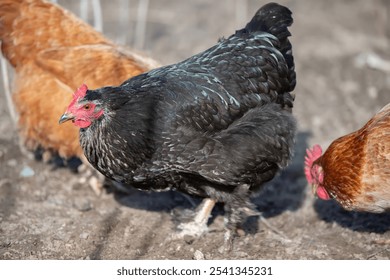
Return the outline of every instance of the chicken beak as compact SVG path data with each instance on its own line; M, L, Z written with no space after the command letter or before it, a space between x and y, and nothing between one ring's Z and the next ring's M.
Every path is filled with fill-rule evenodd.
M74 120L75 118L76 117L72 114L67 112L63 114L59 120L59 124L61 124L70 120Z

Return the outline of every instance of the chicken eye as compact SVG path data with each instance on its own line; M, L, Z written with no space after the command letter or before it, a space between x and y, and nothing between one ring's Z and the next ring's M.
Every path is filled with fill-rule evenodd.
M87 110L91 109L91 105L89 104L87 104L82 107L86 110Z

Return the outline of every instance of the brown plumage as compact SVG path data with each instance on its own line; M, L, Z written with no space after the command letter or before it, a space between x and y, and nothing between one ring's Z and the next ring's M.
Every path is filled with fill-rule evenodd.
M390 104L388 104L360 129L338 139L333 142L321 157L321 147L315 146L312 150L308 150L308 156L306 159L306 166L305 170L307 179L315 188L319 197L323 199L333 198L341 204L346 210L353 210L379 213L390 209Z
M155 61L131 51L120 48L73 14L57 5L41 0L0 0L0 37L2 44L2 52L15 70L13 94L16 109L19 114L19 126L21 134L28 149L33 150L40 148L65 158L76 156L80 158L83 154L78 141L78 130L71 123L59 126L57 120L72 99L72 90L85 81L92 89L106 85L117 85L130 77L142 73L159 65Z

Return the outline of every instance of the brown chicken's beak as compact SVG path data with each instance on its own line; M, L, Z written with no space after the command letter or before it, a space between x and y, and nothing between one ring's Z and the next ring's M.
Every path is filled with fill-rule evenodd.
M70 120L74 120L75 116L72 114L67 112L63 114L59 120L59 124L61 124L65 122Z

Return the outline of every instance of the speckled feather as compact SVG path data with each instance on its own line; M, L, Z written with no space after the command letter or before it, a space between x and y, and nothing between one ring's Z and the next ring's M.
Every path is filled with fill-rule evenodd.
M228 38L220 40L215 46L182 62L156 69L125 81L120 87L107 87L87 92L84 102L93 101L104 109L104 115L89 127L80 131L80 140L87 159L104 175L115 180L129 184L141 189L154 190L177 189L190 194L225 202L234 211L240 207L249 207L249 193L273 178L279 169L286 166L291 156L296 127L291 111L294 97L290 94L295 85L295 75L290 42L285 37L290 35L286 28L292 23L291 12L286 8L273 3L258 10L257 15L272 9L272 20L279 33L268 33L268 17L255 17L247 29L240 30Z

